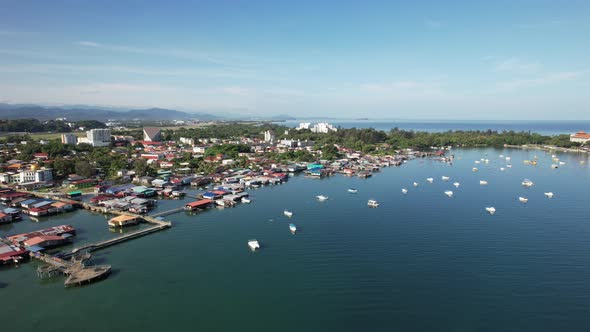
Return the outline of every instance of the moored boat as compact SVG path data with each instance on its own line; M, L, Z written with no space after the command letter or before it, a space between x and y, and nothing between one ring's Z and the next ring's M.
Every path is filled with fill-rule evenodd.
M293 233L295 233L297 230L297 228L295 224L291 223L289 225L289 230Z
M251 203L251 199L247 197L242 197L241 200L241 202L247 204Z
M489 183L485 180L481 180L479 181L480 185L486 185Z
M357 189L353 188L348 188L348 192L351 193L357 193L358 191Z
M379 205L379 203L375 200L368 200L367 206L368 205L370 207L378 207Z
M443 193L449 197L452 197L453 195L453 191L447 190L449 191L446 191Z
M523 203L527 203L528 202L528 198L523 197L519 197L519 201Z
M531 180L527 179L523 180L521 184L523 185L521 186L530 187L534 185L534 184Z
M317 195L316 198L320 201L324 201L329 199L329 197L324 195Z
M285 211L283 212L285 216L290 217L294 216L293 215L293 212L287 210L283 210Z
M413 182L413 186L416 187L418 186L418 183L417 182Z
M451 178L448 176L443 176L440 178L444 181L447 181Z
M460 183L458 182L454 182L453 184L457 189L460 185Z
M493 215L496 211L497 210L493 207L486 207L485 210L489 213Z
M408 190L406 188L402 188L402 190L401 190L403 194L407 194Z
M549 198L552 198L554 196L553 192L545 192L544 195Z
M425 179L430 183L433 183L434 178L433 180L433 178L429 178Z
M248 245L252 251L255 251L260 248L259 242L255 239L250 239L252 240L248 240Z

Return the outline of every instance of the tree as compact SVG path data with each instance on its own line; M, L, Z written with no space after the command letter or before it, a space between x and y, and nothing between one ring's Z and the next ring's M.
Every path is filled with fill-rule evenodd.
M77 174L84 177L90 177L94 175L95 169L89 162L84 160L80 160L75 163L75 170L76 174Z
M157 174L156 170L149 166L146 159L141 158L134 161L133 165L136 176L154 176Z

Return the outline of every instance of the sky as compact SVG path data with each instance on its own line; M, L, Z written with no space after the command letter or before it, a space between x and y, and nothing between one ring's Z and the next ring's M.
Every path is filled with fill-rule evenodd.
M199 112L267 116L281 114L303 117L308 116L350 118L500 120L590 120L590 1L499 0L489 1L261 1L252 0L170 1L59 1L0 0L0 103L34 103L46 105L91 105L130 108L156 107Z

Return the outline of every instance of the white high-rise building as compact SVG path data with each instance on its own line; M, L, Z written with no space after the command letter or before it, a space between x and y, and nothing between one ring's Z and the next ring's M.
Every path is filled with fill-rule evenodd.
M311 129L312 132L319 133L327 133L331 131L337 132L337 128L332 125L328 123L322 122L323 123L318 123L314 125Z
M53 180L52 173L52 169L40 169L38 170L24 170L20 172L20 181L19 183L42 182L44 181L49 182Z
M306 129L310 129L311 123L300 123L298 127L296 127L296 130Z
M88 143L95 147L108 146L110 145L111 141L111 133L110 129L94 129L87 131L87 133Z
M62 134L61 137L62 144L70 144L74 145L77 144L78 138L75 134L67 133L66 134Z
M264 141L269 142L270 142L274 141L276 137L274 132L270 130L268 130L264 132Z

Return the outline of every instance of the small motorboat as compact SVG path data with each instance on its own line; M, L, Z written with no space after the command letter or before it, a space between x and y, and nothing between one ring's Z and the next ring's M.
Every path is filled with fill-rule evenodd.
M324 201L329 199L329 197L324 195L317 195L316 198L320 201Z
M284 215L288 217L292 217L293 216L293 212L286 210L284 210Z
M478 170L478 168L477 167L473 167L472 171L473 169L473 172L477 172Z
M481 185L486 185L489 183L485 180L480 180L479 183Z
M250 199L247 197L243 197L242 199L241 197L241 202L247 204L251 203L251 199Z
M296 225L292 223L289 224L289 229L292 233L296 233L297 229Z
M485 210L492 215L496 212L496 209L493 207L486 207Z
M500 154L499 157L500 158L504 158L504 155Z
M507 161L510 161L512 159L510 158L512 157L509 156L505 157L506 162Z
M508 168L512 168L512 164L507 164L506 167Z
M449 191L446 191L443 193L449 197L452 197L453 195L453 191L447 190Z
M367 206L368 205L370 207L378 207L379 205L379 203L375 200L368 200Z
M433 178L429 178L425 179L430 183L433 183L434 178L433 180Z
M250 239L252 240L248 240L248 245L252 251L255 251L260 248L259 242L255 239Z
M406 188L402 188L401 190L403 194L407 194L408 190Z
M358 191L357 189L353 188L348 188L348 192L351 193L357 193Z
M418 186L418 183L417 182L413 182L413 186L416 187Z
M501 166L500 171L505 171L505 169L506 168L502 167Z
M480 164L480 162L481 161L477 160L476 159L475 164Z
M559 167L557 164L553 164L552 163L551 168L556 169Z
M528 198L523 197L519 197L519 201L523 203L527 203L528 202Z
M545 192L544 195L549 198L552 198L554 196L553 192Z
M559 160L559 165L564 165L567 163L560 161Z
M447 181L451 178L448 176L443 176L440 178L444 181Z
M527 179L523 180L521 184L522 184L522 186L528 187L532 187L534 184L531 180Z
M460 185L460 183L458 182L454 182L453 184L457 189Z

